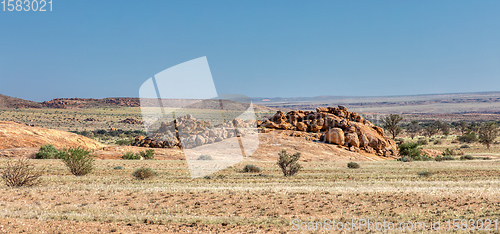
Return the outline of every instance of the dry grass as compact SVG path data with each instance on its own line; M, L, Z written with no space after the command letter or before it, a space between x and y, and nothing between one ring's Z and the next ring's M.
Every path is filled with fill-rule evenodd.
M41 186L19 189L12 189L5 186L0 187L0 217L11 218L61 220L74 220L88 222L119 222L142 223L146 218L157 224L169 225L174 224L182 225L194 222L209 225L227 224L252 227L263 225L275 230L290 227L293 218L306 220L366 218L374 220L410 221L425 221L454 218L497 218L500 207L500 161L490 160L403 163L394 161L360 162L362 168L355 170L348 169L343 162L305 162L302 172L293 177L285 178L274 162L250 162L263 169L261 174L241 173L241 167L249 162L239 164L218 173L211 179L190 179L185 161L152 161L96 160L94 173L81 177L73 177L59 160L40 160L35 162L37 168L49 168ZM158 172L157 176L147 180L137 180L132 177L132 171L146 166ZM422 177L417 173L424 170L431 172L434 176ZM0 160L0 165L5 168L7 160ZM113 170L117 166L122 166L124 170Z

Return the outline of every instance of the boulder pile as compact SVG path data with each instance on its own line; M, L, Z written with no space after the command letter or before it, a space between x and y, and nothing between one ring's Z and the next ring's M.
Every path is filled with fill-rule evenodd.
M175 119L175 120L167 123L163 122L161 123L159 128L147 137L141 136L137 137L131 146L135 146L157 148L172 148L176 147L183 148L192 148L203 145L218 142L231 137L244 136L246 133L245 129L256 128L256 122L252 120L245 121L240 119L236 119L231 122L227 122L216 126L211 126L210 121L203 121L195 119L192 115L186 115Z
M382 128L376 126L362 117L362 116L354 112L350 112L342 105L337 107L320 107L313 111L305 111L299 110L286 113L279 111L272 117L264 121L258 121L258 126L261 127L262 131L267 132L272 129L292 130L305 133L292 133L293 136L306 136L311 140L317 140L338 145L354 152L358 152L362 151L369 153L387 157L397 155L397 145L393 140L386 137Z

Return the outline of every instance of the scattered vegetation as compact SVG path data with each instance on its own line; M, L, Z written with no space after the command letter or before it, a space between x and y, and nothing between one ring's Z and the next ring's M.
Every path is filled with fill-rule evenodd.
M28 159L20 159L13 162L9 160L6 167L2 170L2 177L6 185L10 187L15 187L32 186L36 185L40 183L40 178L44 172L35 170L34 166L30 163L29 163Z
M90 154L93 153L92 152L82 147L71 147L73 148L65 149L60 151L59 156L63 161L73 175L77 176L81 176L85 175L89 173L93 170L94 156Z
M157 173L153 170L150 168L148 168L142 167L134 171L132 175L137 179L143 180L146 179L150 178L156 175Z
M448 161L455 160L455 158L453 156L449 155L445 155L443 156L437 156L435 159L435 161Z
M358 163L354 162L350 162L347 164L348 168L356 169L361 167L360 166Z
M122 159L127 160L138 160L142 159L149 160L155 159L154 158L155 151L152 149L147 149L149 150L138 152L140 153L135 154L132 152L126 152L122 157Z
M117 166L112 169L116 170L120 170L125 169L121 166Z
M296 154L291 155L286 152L286 150L282 150L281 154L280 152L279 154L279 158L277 163L278 165L281 169L285 177L293 176L295 174L302 168L298 161L299 160L301 156L300 152L294 153Z
M52 145L48 144L40 147L39 151L36 153L35 158L36 159L57 159L59 156L59 151Z
M255 173L261 172L261 169L258 167L254 165L245 165L244 169L243 167L243 172L248 173L250 172Z
M475 158L473 156L469 155L463 155L465 156L461 156L460 159L461 160L472 160Z

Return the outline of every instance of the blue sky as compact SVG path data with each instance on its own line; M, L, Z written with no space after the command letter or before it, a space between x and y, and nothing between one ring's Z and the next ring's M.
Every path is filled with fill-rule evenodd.
M462 1L458 0L428 1L211 1L179 1L75 0L69 1L53 0L53 12L0 12L0 94L41 101L59 97L137 97L140 85L153 75L167 68L201 56L207 56L218 93L242 94L253 97L281 97L329 95L366 96L491 91L500 91L500 1Z

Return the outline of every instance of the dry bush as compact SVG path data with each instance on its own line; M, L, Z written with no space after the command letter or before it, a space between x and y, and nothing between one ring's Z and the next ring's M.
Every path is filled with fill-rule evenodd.
M136 178L142 180L153 177L154 176L157 174L155 171L150 168L146 168L142 167L143 168L140 168L135 171L134 171L132 175Z
M302 154L298 152L292 155L288 154L285 149L281 151L283 152L279 153L279 158L277 163L286 177L292 176L295 174L302 168L298 161Z
M19 159L14 162L10 161L7 163L7 167L2 171L2 177L4 180L6 185L10 187L14 187L31 186L39 184L41 175L42 176L43 172L35 170L34 166L30 163L29 163L28 159Z

